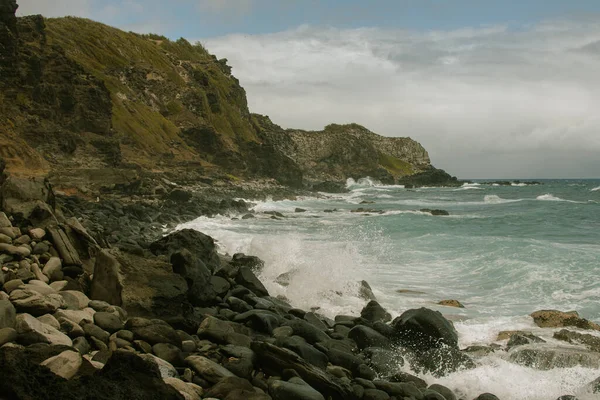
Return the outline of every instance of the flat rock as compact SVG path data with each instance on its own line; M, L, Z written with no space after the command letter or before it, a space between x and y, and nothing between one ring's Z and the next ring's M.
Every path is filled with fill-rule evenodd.
M82 358L80 353L76 351L67 350L42 362L41 365L46 367L49 369L55 374L68 380L74 377L77 373L82 364Z
M37 316L55 312L55 311L64 306L64 300L60 295L56 294L43 295L31 289L15 289L10 294L10 300L16 308L18 312L27 313Z
M193 355L186 358L185 361L194 371L204 379L209 382L213 383L217 383L224 378L234 376L230 371L206 357Z
M38 321L36 318L29 314L19 314L16 319L16 324L15 328L19 336L18 341L26 344L43 343L72 346L72 341L68 336L51 326Z
M600 330L600 325L579 317L578 313L576 311L564 312L556 310L540 310L531 314L535 324L540 327L570 327L568 326L577 327L583 329Z
M449 299L451 300L442 300L437 303L439 305L451 307L460 308L465 308L463 304L457 300Z

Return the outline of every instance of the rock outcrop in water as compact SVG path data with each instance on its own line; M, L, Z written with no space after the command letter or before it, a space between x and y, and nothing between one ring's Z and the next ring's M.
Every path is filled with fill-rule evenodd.
M427 151L413 139L382 137L358 125L329 125L322 132L286 131L271 123L269 118L249 113L245 92L224 59L218 59L201 46L182 39L173 42L162 36L127 33L93 21L77 18L46 19L41 16L15 17L16 4L15 0L2 0L0 11L0 153L13 173L30 176L48 174L56 187L69 193L92 197L116 187L122 188L149 177L156 181L165 178L176 183L220 180L229 182L244 179L272 178L284 185L298 188L329 181L340 183L351 177L371 176L389 184L408 177L416 177L412 185L443 184L438 178L434 184L430 177L432 169Z

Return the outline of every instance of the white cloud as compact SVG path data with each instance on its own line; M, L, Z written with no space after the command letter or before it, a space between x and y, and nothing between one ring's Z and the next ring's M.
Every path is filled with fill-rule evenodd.
M248 93L251 110L271 116L275 122L287 127L318 129L331 122L358 122L378 133L389 136L410 136L419 141L429 150L435 164L463 177L492 176L600 176L600 45L600 21L560 21L540 24L516 31L502 26L444 32L416 32L374 29L327 29L305 26L285 32L263 35L233 35L203 41L219 57L226 57Z
M16 14L20 16L35 14L41 14L46 17L60 17L65 15L83 17L90 17L92 13L92 0L18 0L19 7Z

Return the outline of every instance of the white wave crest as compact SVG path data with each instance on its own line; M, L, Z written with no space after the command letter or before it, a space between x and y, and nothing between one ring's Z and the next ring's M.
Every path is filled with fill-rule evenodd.
M523 200L521 199L505 199L500 197L496 195L488 195L484 196L484 203L487 204L503 204L508 203L519 202Z
M592 191L600 191L600 186L597 187L592 189L590 190Z
M453 189L453 191L473 190L483 190L482 188L475 186L465 186L463 185L462 187L457 189Z
M549 193L547 194L541 195L536 198L537 200L548 201L565 201L564 199L557 197Z
M361 178L357 181L352 178L348 178L346 182L346 188L351 189L380 186L383 185L378 181L370 177L363 177L365 178Z
M511 183L511 186L516 187L522 187L529 186L525 183L513 183L515 182Z
M465 183L461 186L464 187L475 187L480 186L480 183L476 183L477 182L473 183Z

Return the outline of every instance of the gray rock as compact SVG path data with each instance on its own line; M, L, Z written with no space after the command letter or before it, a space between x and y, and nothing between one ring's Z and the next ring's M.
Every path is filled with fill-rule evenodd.
M390 396L385 392L381 390L375 389L366 389L362 398L362 400L386 400L390 399Z
M370 347L374 347L389 348L391 344L390 340L382 335L378 332L373 329L362 325L358 325L353 327L348 334L348 338L352 339L357 345L359 349L362 349Z
M56 257L51 257L45 265L42 270L43 274L47 276L51 281L57 281L62 280L64 276L62 270L62 263L60 258Z
M31 314L37 316L55 312L55 311L64 306L64 300L60 295L56 294L43 295L30 289L15 289L10 294L10 300L16 308L18 312Z
M361 310L361 317L368 321L373 322L381 321L386 322L391 321L391 316L376 300L372 300Z
M423 400L423 395L420 391L414 384L410 383L396 383L384 381L376 380L373 382L377 389L384 391L390 395L403 398L412 398L418 400Z
M484 393L480 395L474 400L498 400L500 399L496 396L490 393Z
M65 291L60 291L58 294L64 299L67 309L72 310L82 310L86 308L90 302L89 298L83 293L79 291L73 290L67 290Z
M273 380L269 386L269 394L272 396L273 400L325 400L324 396L305 382L299 378L293 378L287 382L279 380Z
M211 284L216 295L221 296L225 295L229 290L231 287L231 285L226 279L219 276L212 276L211 279Z
M440 394L444 397L445 400L457 400L457 398L455 394L448 388L442 385L438 384L433 384L428 387L428 389L432 390Z
M85 323L92 322L94 321L94 315L93 310L89 309L82 310L58 310L54 315L56 319L64 318L74 322L74 323L82 325Z
M5 282L3 286L3 290L7 293L10 294L11 292L19 287L24 285L24 282L20 279L12 279L12 280Z
M82 364L82 358L80 353L76 351L67 350L42 362L41 365L46 367L52 371L53 373L66 379L72 379L77 373Z
M55 328L56 329L60 330L61 327L59 321L53 316L49 314L46 314L36 318L43 323L51 326Z
M12 227L12 224L4 212L0 212L0 228L8 228Z
M262 332L271 335L274 329L278 327L280 323L280 317L271 311L263 310L251 310L238 315L234 318L234 322L238 322L246 325L256 331Z
M279 346L292 350L306 361L311 364L319 368L324 370L327 366L329 360L325 354L306 342L301 336L292 336L287 338L278 339L276 343Z
M267 290L262 283L255 275L251 268L243 266L245 267L240 267L240 271L236 278L236 282L241 285L249 289L258 296L268 296L269 294Z
M109 332L106 331L101 328L93 323L87 323L81 325L87 337L95 338L104 343L108 343L110 336Z
M16 324L15 329L18 334L18 341L25 344L42 343L72 346L72 342L70 338L61 332L51 326L44 324L31 315L29 314L18 314L16 320Z
M157 366L162 378L178 377L179 376L175 367L168 362L162 359L151 354L144 354L138 356L141 358Z
M329 336L324 332L310 323L304 320L298 319L294 319L284 323L284 326L290 326L293 330L295 335L301 336L308 342L312 344L319 342L326 341L329 339Z
M153 353L158 357L166 361L175 366L184 366L184 359L181 351L178 347L168 343L159 343L152 346Z
M159 343L169 343L181 348L181 339L175 330L170 325L163 321L155 319L151 320L140 318L130 318L125 325L125 328L133 332L136 339L145 341L152 345Z
M194 355L186 358L185 361L194 371L204 379L209 382L213 383L217 383L224 378L235 376L230 371L218 364L203 356Z
M0 329L7 328L14 328L16 323L16 312L15 308L11 302L7 300L0 300Z
M16 341L18 335L15 329L11 328L4 328L0 329L0 347L7 343Z
M90 290L90 298L94 300L101 300L116 305L122 305L122 294L123 286L119 272L120 270L120 263L106 250L102 250L97 256L94 268L94 272Z
M238 345L248 347L250 347L251 341L250 337L243 333L240 333L241 330L238 324L233 323L221 320L211 316L207 316L200 325L197 332L198 337L211 340L217 343Z
M394 336L402 345L417 351L433 348L438 348L445 345L458 349L458 335L452 323L443 317L439 312L424 308L407 310L392 322L392 327L394 330Z
M110 333L116 332L122 329L124 325L120 318L114 314L106 312L96 312L94 315L94 323L101 328Z
M86 335L83 329L80 325L73 321L67 318L62 317L58 317L57 319L60 325L60 330L65 333L71 338L76 338Z
M541 370L549 370L555 368L569 368L577 366L581 366L587 368L600 368L600 353L593 352L572 348L548 346L549 347L541 347L537 345L518 346L509 352L509 358L512 362L529 367Z
M91 347L89 343L85 337L81 336L74 339L73 340L73 348L75 348L80 354L84 355L89 353L91 349Z

